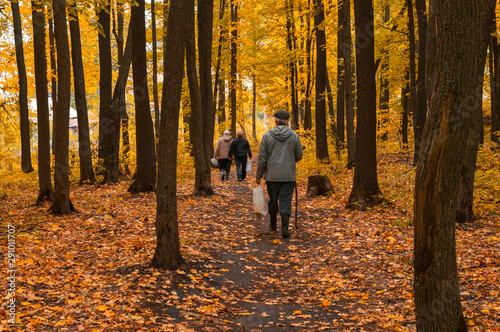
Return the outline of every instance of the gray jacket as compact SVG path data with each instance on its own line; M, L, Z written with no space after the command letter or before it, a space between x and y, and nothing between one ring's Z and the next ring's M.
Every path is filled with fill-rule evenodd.
M264 176L265 181L278 182L292 182L296 180L296 163L302 159L303 154L302 145L299 136L292 130L286 126L280 125L271 129L263 135L259 151L257 171L256 172L256 178L260 179Z

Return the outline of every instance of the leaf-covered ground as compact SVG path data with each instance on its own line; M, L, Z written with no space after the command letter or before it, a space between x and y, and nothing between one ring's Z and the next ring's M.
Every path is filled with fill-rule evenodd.
M8 324L8 276L5 272L0 289L3 305L0 311L0 330L7 331L416 331L412 293L412 251L413 243L411 221L411 173L393 171L403 168L408 159L392 156L381 159L379 178L382 190L390 186L385 205L363 212L344 209L352 176L351 171L331 169L331 177L336 193L328 197L306 198L306 177L299 181L298 230L292 228L292 237L287 240L269 232L266 221L257 221L252 213L251 190L255 182L252 176L243 183L234 179L223 183L214 169L212 182L218 195L207 198L190 196L193 183L189 178L179 185L179 217L182 252L187 264L177 271L158 270L149 265L155 246L155 197L153 193L132 196L126 193L127 182L112 186L72 186L72 201L79 212L70 216L56 217L45 212L50 205L35 206L36 184L29 182L21 185L8 177L3 177L0 195L0 218L2 222L2 252L7 253L7 224L15 226L17 326ZM475 223L457 226L458 267L464 312L471 331L500 331L500 278L499 237L500 223L497 216L485 213Z

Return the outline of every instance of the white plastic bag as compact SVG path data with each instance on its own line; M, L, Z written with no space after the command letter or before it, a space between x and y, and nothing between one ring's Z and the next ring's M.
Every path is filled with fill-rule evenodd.
M258 221L259 220L263 217L267 216L268 212L268 204L265 195L264 185L261 185L254 188L253 189L253 202L254 212Z
M217 166L218 163L216 158L213 158L210 160L213 165L216 166Z
M246 173L250 173L251 172L252 162L250 161L248 161L246 167Z

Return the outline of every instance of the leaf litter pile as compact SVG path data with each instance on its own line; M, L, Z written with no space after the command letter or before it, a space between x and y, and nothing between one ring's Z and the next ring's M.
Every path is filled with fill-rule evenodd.
M16 186L4 180L0 200L0 216L5 235L8 223L16 228L16 326L9 325L6 304L0 310L0 330L5 331L382 331L415 331L412 266L413 248L411 203L404 197L411 197L411 175L395 178L391 175L398 162L386 157L379 168L381 189L392 185L394 200L388 192L386 203L364 212L347 210L344 206L350 190L351 170L332 171L331 178L336 192L330 196L305 198L307 182L305 176L298 181L299 201L298 219L299 229L294 229L291 217L291 239L280 238L280 221L278 216L278 233L270 233L266 221L257 221L253 214L250 189L255 186L252 174L243 182L231 181L222 182L214 169L212 183L218 195L204 198L191 196L192 180L180 184L178 194L181 249L186 265L175 271L158 270L150 266L156 242L154 192L131 196L126 193L127 183L109 186L72 186L72 200L78 212L69 216L53 216L45 212L50 205L35 206L36 184ZM499 220L493 215L483 215L476 222L457 226L457 247L460 287L465 317L471 331L500 331L500 297ZM4 273L4 281L0 288L3 304L8 303L8 274ZM2 246L7 249L7 238L3 235ZM396 196L404 191L406 196Z

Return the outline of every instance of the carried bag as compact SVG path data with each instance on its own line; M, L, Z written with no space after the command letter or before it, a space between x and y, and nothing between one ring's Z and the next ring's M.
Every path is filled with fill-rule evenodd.
M248 173L252 172L251 171L252 162L250 161L248 161L246 167L246 172Z
M254 212L256 216L257 220L259 220L263 217L265 217L268 213L268 204L265 196L265 192L263 184L253 188L252 196L253 194L253 204Z
M216 158L213 158L210 160L213 165L216 166L217 166L218 163Z

